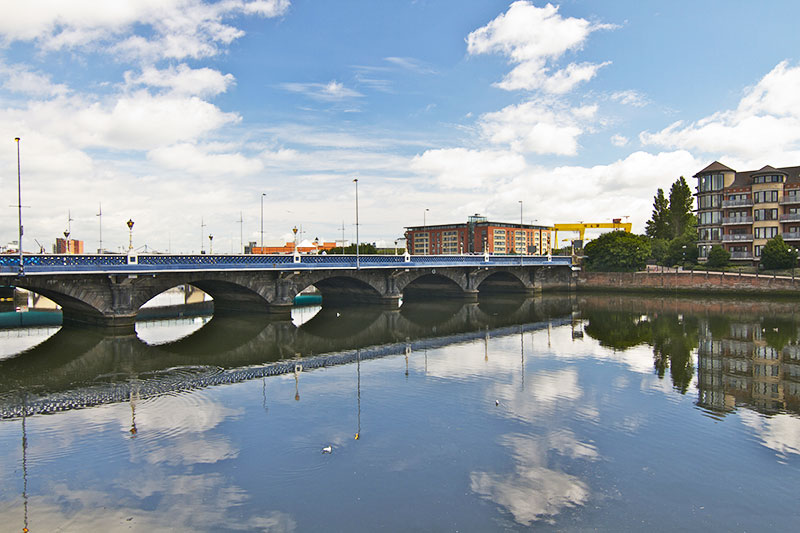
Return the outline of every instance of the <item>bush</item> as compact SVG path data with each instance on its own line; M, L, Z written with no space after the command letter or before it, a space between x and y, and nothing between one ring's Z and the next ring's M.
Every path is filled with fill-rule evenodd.
M719 245L715 245L710 250L708 255L707 266L715 268L721 268L727 266L729 263L731 255L726 249Z
M767 242L761 252L761 264L764 269L768 270L772 270L794 268L797 262L797 250L788 246L780 235L778 235Z
M617 272L641 270L645 268L646 262L651 253L650 243L647 237L621 231L614 231L603 234L587 244L584 249L585 255L585 265L588 270L599 271L612 271Z

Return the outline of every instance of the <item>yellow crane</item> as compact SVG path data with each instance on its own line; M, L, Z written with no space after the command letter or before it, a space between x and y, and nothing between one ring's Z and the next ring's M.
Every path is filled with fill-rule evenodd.
M632 223L627 222L623 223L620 219L613 219L613 221L609 223L579 223L557 224L553 224L554 235L556 246L558 246L558 231L577 231L582 245L584 240L585 229L616 229L628 232L632 232Z

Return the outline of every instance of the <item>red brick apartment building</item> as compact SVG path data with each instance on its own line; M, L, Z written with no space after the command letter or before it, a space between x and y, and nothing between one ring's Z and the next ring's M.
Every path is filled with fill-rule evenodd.
M81 240L70 240L59 238L57 238L54 247L54 253L59 254L84 254L84 242Z
M469 217L466 223L406 227L405 237L408 251L414 255L452 255L478 253L482 254L486 251L491 254L511 254L546 255L552 251L551 227L510 223L493 222L477 214Z
M800 167L775 168L766 166L759 170L738 172L716 161L693 176L698 180L697 190L698 248L700 261L705 260L712 246L721 245L731 253L731 259L755 262L760 260L761 251L768 240L780 234L790 246L800 246Z

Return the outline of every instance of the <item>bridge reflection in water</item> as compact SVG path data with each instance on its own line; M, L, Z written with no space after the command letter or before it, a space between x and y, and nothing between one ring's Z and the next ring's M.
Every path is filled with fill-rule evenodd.
M304 371L317 368L427 349L505 334L546 328L550 324L569 323L573 314L570 296L542 296L535 298L511 297L481 299L475 303L451 301L416 303L408 302L395 311L376 306L324 308L298 328L289 320L271 320L263 314L214 316L196 331L173 342L151 346L134 335L105 337L100 330L65 327L40 344L12 358L0 362L0 419L129 400L133 394L140 398L171 392L295 372L299 363Z

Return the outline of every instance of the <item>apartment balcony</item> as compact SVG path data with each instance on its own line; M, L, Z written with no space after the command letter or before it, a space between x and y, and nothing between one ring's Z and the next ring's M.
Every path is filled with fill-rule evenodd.
M781 234L784 241L800 241L800 232L785 232Z
M730 258L736 260L753 260L753 256L751 252L750 252L733 251Z
M753 234L725 234L721 236L723 242L742 242L753 241Z
M780 214L779 217L780 222L787 222L800 221L800 213L790 213L788 214Z
M723 200L722 205L723 208L744 207L749 207L754 205L752 198L748 199L726 200ZM799 201L800 204L800 198Z
M743 217L726 217L722 218L722 225L731 225L752 224L753 222L753 217L749 216Z
M800 195L796 196L792 195L788 196L784 196L780 199L779 204L781 205L785 205L800 204Z

